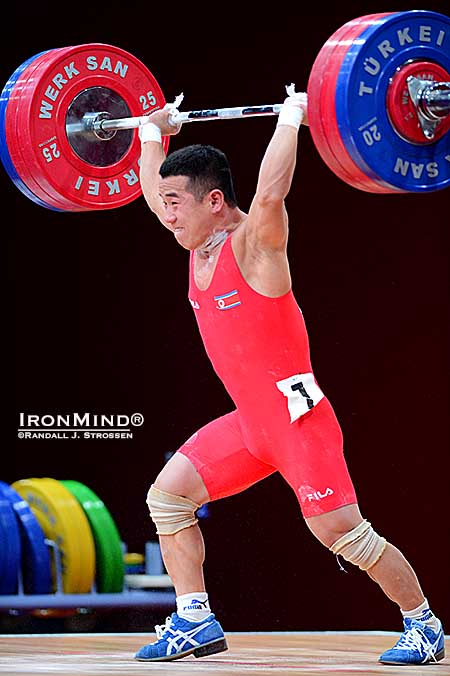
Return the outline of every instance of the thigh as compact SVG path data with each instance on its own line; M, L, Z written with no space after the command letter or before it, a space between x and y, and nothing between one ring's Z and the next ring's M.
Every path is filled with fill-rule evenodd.
M178 450L176 455L181 454L191 462L200 476L206 488L210 500L214 500L232 495L242 491L276 471L275 467L260 460L251 454L245 445L243 440L237 411L234 411L211 422L200 429Z
M327 399L323 399L311 412L292 425L285 439L287 452L282 454L278 469L294 490L303 514L307 518L326 513L357 501L355 490L348 469L344 455L342 432L331 405Z

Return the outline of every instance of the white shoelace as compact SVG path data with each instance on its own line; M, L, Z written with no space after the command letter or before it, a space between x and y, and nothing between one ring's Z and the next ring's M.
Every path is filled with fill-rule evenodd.
M395 648L398 649L407 649L411 648L416 649L425 653L426 657L431 658L436 662L437 661L433 653L433 647L424 633L418 627L413 627L406 632L401 638Z
M158 640L162 638L164 633L170 628L171 622L171 618L169 615L166 619L166 623L162 625L156 625L155 628L155 632Z

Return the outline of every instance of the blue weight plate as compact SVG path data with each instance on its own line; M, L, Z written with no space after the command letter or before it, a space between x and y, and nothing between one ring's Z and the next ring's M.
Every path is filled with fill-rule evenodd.
M6 570L8 562L7 554L6 541L7 534L3 530L3 526L1 501L0 502L0 583L5 577ZM1 592L1 586L0 588L0 594Z
M16 594L18 591L18 581L21 558L20 537L19 530L14 511L9 501L0 492L0 594L5 595Z
M450 132L434 143L414 144L400 137L388 117L386 99L391 79L399 67L412 60L435 62L450 71L449 35L450 31L450 17L426 10L414 10L392 14L379 19L359 35L357 40L350 46L344 59L337 79L336 96L336 113L339 130L348 153L366 175L381 185L389 185L395 190L411 192L429 192L446 188L450 183Z
M60 210L50 206L35 195L22 180L18 174L12 161L7 145L5 123L6 111L11 92L23 71L35 60L47 52L45 51L37 54L32 57L19 66L10 77L4 86L0 96L0 158L7 173L18 189L27 197L39 205L56 211Z
M13 508L18 525L21 541L21 565L23 585L23 589L26 594L46 594L52 592L51 565L49 549L45 543L45 535L29 505L14 489L4 482L0 480L0 496L8 500Z

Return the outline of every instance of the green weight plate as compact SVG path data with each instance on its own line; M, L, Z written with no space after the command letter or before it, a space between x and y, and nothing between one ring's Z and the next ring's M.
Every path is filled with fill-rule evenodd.
M101 499L89 488L81 482L74 480L62 480L61 482L72 494L78 501L82 507L90 524L95 544L96 554L96 592L101 593L117 593L123 591L124 577L124 565L121 539L117 527L111 514Z

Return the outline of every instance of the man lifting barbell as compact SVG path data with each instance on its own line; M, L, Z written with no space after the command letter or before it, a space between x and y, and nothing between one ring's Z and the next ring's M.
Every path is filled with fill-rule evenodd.
M315 379L310 361L306 326L292 291L287 255L287 217L284 204L295 171L298 126L306 121L307 107L311 134L321 157L335 174L352 187L376 194L438 191L450 186L450 18L432 12L413 11L369 15L344 24L326 43L315 60L308 83L307 98L292 91L283 104L179 113L174 106L162 111L165 100L157 82L145 66L125 51L99 43L45 51L26 61L12 75L0 96L0 152L4 167L16 186L38 205L63 212L108 209L127 204L143 193L150 207L191 256L189 296L208 355L237 408L195 433L167 463L148 492L148 504L160 538L165 564L177 591L177 611L157 632L158 641L142 648L135 657L147 661L177 659L191 653L198 657L227 649L225 634L210 609L203 577L204 543L195 517L198 506L240 491L278 470L294 491L307 524L316 537L335 554L365 570L402 610L405 630L396 645L379 658L385 664L420 664L444 658L444 637L441 623L431 612L413 570L400 552L381 537L361 514L343 453L342 435L332 407ZM180 122L261 115L280 115L262 164L256 194L248 214L238 208L226 156L211 146L192 146L165 157L170 136L178 131ZM141 143L131 130L139 126Z
M293 294L287 254L288 220L284 201L290 189L296 164L298 128L307 121L307 96L291 89L280 111L276 128L262 161L255 195L247 215L238 207L227 159L219 149L203 145L188 146L165 156L161 137L178 133L181 125L173 125L178 113L172 105L151 114L141 125L139 133L142 145L140 180L147 204L182 247L190 251L189 297L207 354L237 408L196 431L169 460L149 489L147 503L159 537L164 563L175 587L177 608L164 625L156 627L157 640L137 651L136 659L143 661L173 660L192 654L198 658L228 649L224 632L210 608L203 573L205 548L195 511L202 505L240 492L278 470L292 488L309 529L330 551L366 571L390 599L397 603L404 618L404 632L394 647L379 657L384 664L420 664L444 658L444 636L442 625L429 608L413 569L398 549L381 537L361 514L344 456L341 430L332 407L313 374L304 319Z

